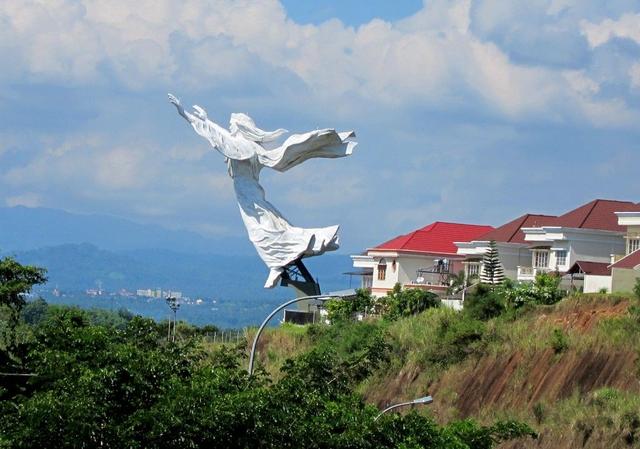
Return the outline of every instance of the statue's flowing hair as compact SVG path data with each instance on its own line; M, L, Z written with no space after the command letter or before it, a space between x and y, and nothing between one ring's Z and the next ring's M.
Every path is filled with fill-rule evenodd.
M241 113L232 113L230 120L230 131L232 135L240 134L247 139L259 143L265 143L274 141L287 132L285 129L278 129L274 131L265 131L257 127L254 121L248 115Z

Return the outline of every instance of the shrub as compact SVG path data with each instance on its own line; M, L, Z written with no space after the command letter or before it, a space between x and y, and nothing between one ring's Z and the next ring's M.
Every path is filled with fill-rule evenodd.
M559 276L549 273L537 273L534 283L524 283L508 288L500 289L505 298L509 306L517 308L530 303L548 305L556 303L562 298L563 294L559 288L559 284L561 280Z
M444 367L462 361L469 355L477 351L478 345L482 339L485 331L485 324L465 314L455 313L451 314L441 315L437 327L433 344L426 349L424 356L424 361L428 364L436 364Z
M532 411L537 424L541 424L544 420L546 413L546 412L545 408L543 404L538 402L533 407Z
M502 314L505 309L503 296L499 290L494 290L489 286L485 284L478 284L474 292L467 297L464 302L464 312L473 318L485 321Z
M554 329L552 333L551 340L551 345L555 353L558 354L564 351L568 348L569 344L567 335L560 329Z
M350 300L340 299L332 299L327 302L325 306L328 313L327 317L330 322L333 323L350 319L352 315L353 311L353 305Z
M634 295L635 293L636 298L640 299L640 278L636 278L635 284L633 289Z
M394 320L401 317L414 315L430 308L440 306L440 300L436 294L419 289L402 289L400 284L396 284L392 291L388 292L387 295L379 300L379 304L382 310L382 316L390 320Z
M355 313L361 313L365 314L369 312L373 303L373 299L369 291L364 289L357 289L355 298L349 299L332 299L326 302L326 307L328 314L328 318L331 323L348 320L352 318Z

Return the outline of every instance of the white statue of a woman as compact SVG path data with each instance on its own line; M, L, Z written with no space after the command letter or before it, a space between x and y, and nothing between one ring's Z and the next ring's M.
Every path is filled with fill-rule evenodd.
M208 140L210 144L226 158L229 174L233 180L234 188L241 215L251 240L260 256L271 271L264 287L271 288L277 284L285 267L298 259L338 249L338 225L321 228L306 229L292 226L273 205L266 200L264 190L259 183L259 175L262 168L267 167L283 172L311 158L336 158L350 155L357 143L349 139L356 137L353 132L339 133L332 129L323 129L301 134L293 134L280 145L275 141L288 131L281 129L271 132L260 130L249 116L237 113L232 114L228 131L208 119L206 110L196 105L193 113L186 112L176 97L169 93L169 101L176 106L179 114L187 120L198 134Z

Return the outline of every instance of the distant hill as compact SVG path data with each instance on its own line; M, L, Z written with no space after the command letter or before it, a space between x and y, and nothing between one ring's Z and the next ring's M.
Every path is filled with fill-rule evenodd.
M263 289L268 270L257 255L222 255L187 253L157 249L130 251L108 251L87 243L81 244L68 244L12 253L21 263L35 265L47 268L48 284L35 292L56 303L75 304L85 307L124 307L136 313L162 319L167 311L164 301L145 302L135 298L89 297L83 294L84 290L96 288L98 281L106 292L116 292L122 289L133 291L137 289L156 288L183 292L186 296L217 301L214 306L196 308L185 305L181 311L181 318L197 324L213 323L221 327L240 327L258 324L275 305L294 297L294 292L287 288ZM324 293L349 288L349 278L342 273L350 269L351 261L347 255L327 254L320 257L308 259L305 263L318 279ZM58 298L51 296L51 291L56 286L65 296ZM361 280L353 279L354 287Z
M9 251L21 251L66 244L90 243L102 249L113 251L122 251L142 249L164 249L183 252L251 254L253 250L247 239L238 237L214 239L205 237L194 232L170 230L157 225L140 224L126 219L105 215L91 215L75 214L60 210L45 208L30 208L18 206L9 208L0 208L0 250L4 252Z
M20 262L46 267L48 271L49 284L69 291L80 291L95 287L99 280L107 291L116 291L123 288L131 290L138 288L157 288L180 290L192 296L223 297L246 296L261 298L270 295L262 288L269 271L257 255L222 255L187 253L156 249L116 252L104 250L90 244L67 244L14 253ZM348 278L342 273L350 268L350 257L343 255L328 254L321 257L309 259L305 262L325 289L348 288Z
M290 289L282 288L267 290L262 287L269 272L246 238L212 240L192 232L168 230L159 226L138 224L128 220L104 215L83 215L43 208L0 208L0 256L15 255L20 262L45 267L48 271L49 284L39 292L52 301L91 307L126 307L138 313L161 318L167 309L161 300L160 305L112 297L106 304L104 298L91 298L81 292L97 287L98 281L107 292L153 288L180 291L193 298L202 297L217 301L215 306L190 310L185 306L181 313L182 318L195 323L214 323L223 327L233 327L259 323L274 305L295 296ZM349 288L349 278L342 274L352 268L349 256L331 253L304 261L318 279L324 292ZM46 295L56 286L66 295L60 298ZM353 279L353 286L357 285L360 279Z

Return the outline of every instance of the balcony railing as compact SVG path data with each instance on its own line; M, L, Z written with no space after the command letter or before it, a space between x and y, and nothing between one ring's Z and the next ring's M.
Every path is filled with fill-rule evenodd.
M548 267L537 267L517 266L517 279L520 281L525 281L534 280L536 275L539 273L547 273L553 270Z

